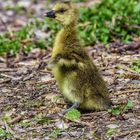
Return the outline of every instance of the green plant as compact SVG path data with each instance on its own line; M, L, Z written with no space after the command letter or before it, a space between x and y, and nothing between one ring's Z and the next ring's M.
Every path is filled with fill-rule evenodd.
M114 134L118 133L118 128L109 128L107 131L107 135L110 136L114 135Z
M59 138L57 137L61 134L61 130L59 128L55 128L49 135L49 138Z
M140 59L136 60L132 63L131 68L133 70L139 73L140 73Z
M4 129L0 128L0 137L2 137L6 136L6 131Z
M9 33L3 34L5 35L0 35L0 55L3 55L5 53L9 53L13 55L14 55L19 52L20 49L23 49L24 53L28 53L31 49L39 47L39 48L44 49L46 45L44 44L46 44L45 40L41 39L34 39L34 27L35 29L37 25L35 24L27 24L26 26L21 28L19 31L15 32L12 33L12 35Z
M83 44L86 45L92 45L99 42L102 43L106 44L113 41L119 40L126 43L129 43L132 39L134 37L140 36L140 32L139 28L140 18L139 13L140 15L140 7L139 0L102 0L100 3L90 7L84 7L80 8L79 28L79 34L82 39ZM7 33L3 35L0 35L0 55L3 55L5 53L9 53L13 55L14 55L19 52L22 46L23 48L23 52L28 53L31 49L39 47L37 48L45 49L45 45L52 46L56 33L59 31L60 27L54 20L48 19L47 18L43 21L41 21L36 18L35 17L33 22L29 23L24 27L23 27L18 31L10 33ZM37 39L35 37L35 29L43 31L47 33L47 41L41 38ZM23 10L23 7L18 6L18 5L11 9L12 10L16 10L17 12ZM33 40L28 43L22 44L26 40ZM139 72L139 65L137 69L137 67L133 69ZM77 2L84 0L73 0ZM8 9L12 7L7 7L7 11Z
M0 128L0 139L11 139L13 134L6 132L7 131L2 128Z
M47 125L51 123L52 122L49 118L45 117L43 117L43 116L39 114L35 116L34 121L38 123L38 124L42 124L42 125L46 124Z
M128 100L128 101L125 105L121 105L111 109L108 109L108 112L113 115L116 116L120 115L126 111L128 111L128 110L133 108L134 107L134 103L132 101Z
M77 120L79 120L81 115L81 114L77 109L74 109L70 110L70 111L66 113L66 118L72 121Z
M5 7L3 8L6 10L11 10L17 13L24 11L25 11L25 7L23 6L21 6L17 4L13 6L8 5Z
M140 137L140 132L138 132L138 137Z
M22 127L29 128L27 127L32 127L34 123L33 122L32 120L24 120L20 122L19 121L19 125Z
M5 128L1 128L0 126L0 138L5 139L11 139L15 133L14 131L7 131L12 128L10 128L11 126L9 124L11 120L11 113L9 113L5 114L2 118L2 122L3 120L4 124L8 125L6 126L9 127L8 130Z
M9 123L11 120L11 114L5 114L2 119L4 122Z
M137 26L139 25L140 21L140 15L139 17L140 11L140 5L138 0L101 0L103 1L99 4L95 5L95 7L87 8L81 8L80 11L80 22L84 24L80 27L80 34L84 41L84 43L88 45L93 44L99 42L105 43L105 44L111 41L115 41L116 39L120 39L121 41L126 42L130 41L134 36L139 36L140 34L140 30L138 30Z
M72 0L72 2L78 3L79 2L84 2L86 0Z

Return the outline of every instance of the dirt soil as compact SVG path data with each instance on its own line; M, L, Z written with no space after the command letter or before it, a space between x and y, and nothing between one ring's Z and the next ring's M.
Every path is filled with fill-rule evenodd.
M102 74L107 82L108 82L110 94L110 98L115 106L126 104L128 100L132 100L135 106L131 109L126 111L119 115L115 116L112 115L106 111L95 112L91 112L83 113L79 122L72 122L67 120L66 118L60 117L50 120L46 121L46 115L59 112L67 107L67 103L66 103L61 95L51 74L46 68L47 63L50 52L49 54L40 51L40 53L45 54L42 58L37 57L36 59L30 58L26 56L23 61L16 62L9 58L10 63L14 62L11 68L6 68L4 63L0 62L0 70L1 74L0 85L0 119L1 117L0 125L8 131L8 133L14 133L14 139L38 139L43 140L48 139L51 132L56 128L62 128L61 134L56 139L109 139L109 137L116 139L120 139L125 138L131 140L138 139L138 134L140 130L140 75L132 71L128 67L132 59L137 59L140 55L136 53L134 54L135 50L129 51L130 55L129 53L123 54L107 52L105 48L101 46L94 46L94 48L88 48L91 56L92 56L95 63L100 69ZM6 116L8 118L9 115L10 117L7 124L5 120ZM35 50L37 54L40 50ZM34 55L30 53L29 56ZM54 99L58 98L58 100Z
M132 62L140 58L140 38L136 38L130 45L125 45L122 43L118 42L110 44L110 49L102 45L97 45L87 48L88 51L94 62L100 70L104 78L108 84L108 88L110 93L110 98L113 104L113 107L126 105L129 100L133 102L134 106L130 109L123 111L118 115L113 115L107 111L93 112L83 112L79 121L72 121L68 120L64 117L59 116L53 119L47 118L48 114L53 114L61 111L67 108L67 104L62 96L50 71L48 71L46 67L50 57L51 49L47 50L34 49L27 55L22 57L21 59L9 56L5 59L4 57L0 57L0 128L4 129L7 135L11 135L9 139L16 140L46 140L50 139L65 140L113 140L140 140L140 75L130 69ZM13 24L14 23L9 21L9 27L13 29L16 28ZM1 30L4 31L5 27L0 26ZM2 16L8 19L3 12ZM24 25L18 25L19 27ZM6 140L7 138L2 138Z

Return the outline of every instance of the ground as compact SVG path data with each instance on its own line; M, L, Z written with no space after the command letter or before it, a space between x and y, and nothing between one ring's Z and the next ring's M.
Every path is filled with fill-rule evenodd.
M21 56L13 57L8 56L6 61L5 57L0 57L0 130L4 130L2 139L35 140L60 139L64 140L68 139L99 140L101 139L106 140L124 140L136 140L140 139L140 74L130 69L133 61L140 58L140 47L136 47L133 50L132 46L140 46L140 38L136 38L129 46L119 42L110 43L111 49L103 45L98 45L87 47L89 54L93 59L94 63L96 64L108 85L110 98L113 104L111 112L107 111L103 111L97 112L97 111L81 113L80 120L72 121L69 120L64 117L59 117L52 119L46 117L50 114L59 112L67 107L67 104L64 99L59 90L51 72L46 69L47 63L49 61L51 49L44 50L36 49L32 50L28 55L23 55L21 59L18 58ZM11 22L10 26L14 27ZM2 136L2 131L0 137Z

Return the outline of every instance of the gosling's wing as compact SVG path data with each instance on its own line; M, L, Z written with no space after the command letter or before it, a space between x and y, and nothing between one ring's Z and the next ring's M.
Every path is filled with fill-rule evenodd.
M77 69L78 67L79 62L81 66L87 58L86 59L87 55L84 51L83 52L81 48L81 50L71 49L72 50L63 51L63 53L59 53L53 57L51 61L50 60L50 64L56 64L60 66L70 67L74 67L77 66Z

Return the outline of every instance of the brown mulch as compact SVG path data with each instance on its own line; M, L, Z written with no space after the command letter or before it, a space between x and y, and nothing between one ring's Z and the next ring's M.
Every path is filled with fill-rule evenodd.
M12 137L14 139L49 139L51 132L60 127L61 131L59 135L58 135L57 139L90 139L120 139L124 138L129 140L138 139L138 135L140 131L140 102L139 104L140 96L140 74L133 71L129 68L133 60L139 59L139 50L126 50L123 54L113 52L109 49L105 49L101 44L96 46L88 48L89 53L93 58L95 64L99 67L104 78L107 81L110 93L110 97L113 103L113 107L126 104L129 99L135 104L133 108L124 112L120 115L114 116L106 111L94 112L90 112L82 113L81 119L77 122L73 122L69 121L65 118L59 117L55 119L49 120L42 120L49 114L60 112L62 110L67 107L67 102L66 104L58 89L52 75L46 68L49 57L50 52L42 53L42 50L37 50L36 53L40 52L40 54L42 54L41 58L33 58L26 56L19 61L14 62L15 58L9 58L8 61L12 60L13 64L12 67L7 68L4 62L1 61L0 66L0 71L1 75L0 82L0 123L1 127L7 131L7 133L15 133ZM33 55L30 52L29 56ZM57 98L59 100L54 100ZM7 118L7 121L4 119Z

